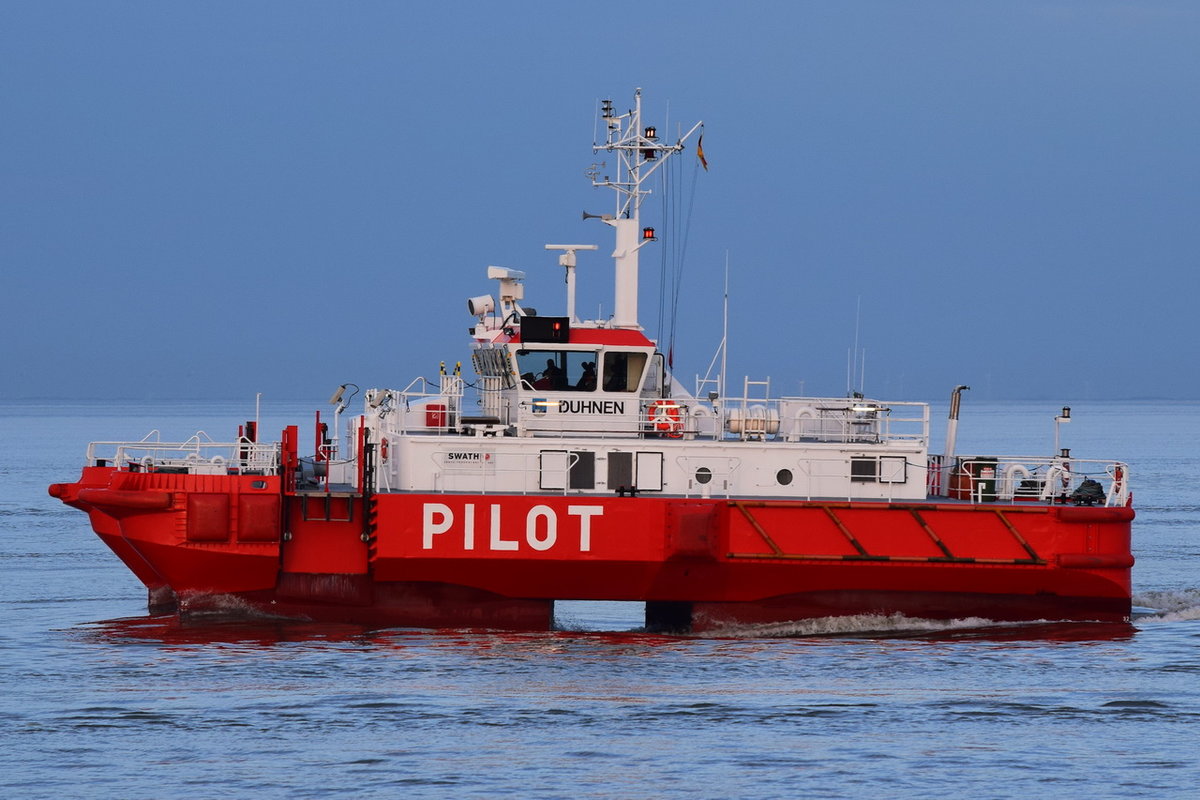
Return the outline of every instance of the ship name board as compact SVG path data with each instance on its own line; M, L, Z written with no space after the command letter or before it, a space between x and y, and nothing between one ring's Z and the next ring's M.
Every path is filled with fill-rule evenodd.
M459 514L448 505L441 503L425 503L423 507L422 550L433 550L437 544L445 542L447 548L457 546L460 541L463 550L517 551L525 547L538 551L546 551L561 543L565 548L577 545L579 553L591 550L592 517L603 515L603 505L568 505L561 526L558 511L546 505L535 505L526 512L523 520L514 521L512 511L505 514L501 504L491 504L477 513L476 503L464 503Z
M569 400L563 399L558 402L558 413L620 414L624 414L624 402L611 400Z

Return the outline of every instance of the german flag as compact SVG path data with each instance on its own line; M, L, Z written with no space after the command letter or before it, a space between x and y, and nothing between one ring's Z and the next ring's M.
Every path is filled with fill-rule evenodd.
M697 144L697 155L701 164L706 171L708 171L708 165L704 153L702 145L703 137L703 133L699 138Z

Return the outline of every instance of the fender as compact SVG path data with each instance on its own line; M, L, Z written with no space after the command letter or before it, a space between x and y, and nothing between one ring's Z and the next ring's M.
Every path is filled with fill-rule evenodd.
M109 508L139 510L163 510L171 507L174 499L172 493L160 491L136 491L99 488L80 489L79 500L89 505L101 508Z

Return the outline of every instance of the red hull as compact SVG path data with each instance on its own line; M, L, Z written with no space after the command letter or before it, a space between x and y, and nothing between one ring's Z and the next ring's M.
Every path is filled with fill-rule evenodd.
M176 475L89 468L79 483L51 486L51 494L89 513L97 533L154 593L173 591L188 603L232 594L269 613L385 625L527 629L550 627L557 598L645 601L651 628L705 630L730 624L773 622L843 614L900 613L917 617L1124 621L1130 614L1130 509L1031 504L750 501L545 495L379 494L372 496L286 494L277 477Z

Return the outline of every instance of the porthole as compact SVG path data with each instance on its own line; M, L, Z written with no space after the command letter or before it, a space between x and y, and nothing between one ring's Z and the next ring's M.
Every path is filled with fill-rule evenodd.
M777 481L780 485L786 486L791 484L793 479L793 474L790 470L785 468L778 471L776 475Z
M251 482L251 489L265 489L267 486L267 482L263 480L256 480Z
M712 471L706 467L699 467L695 473L695 480L700 484L708 484L712 479Z

